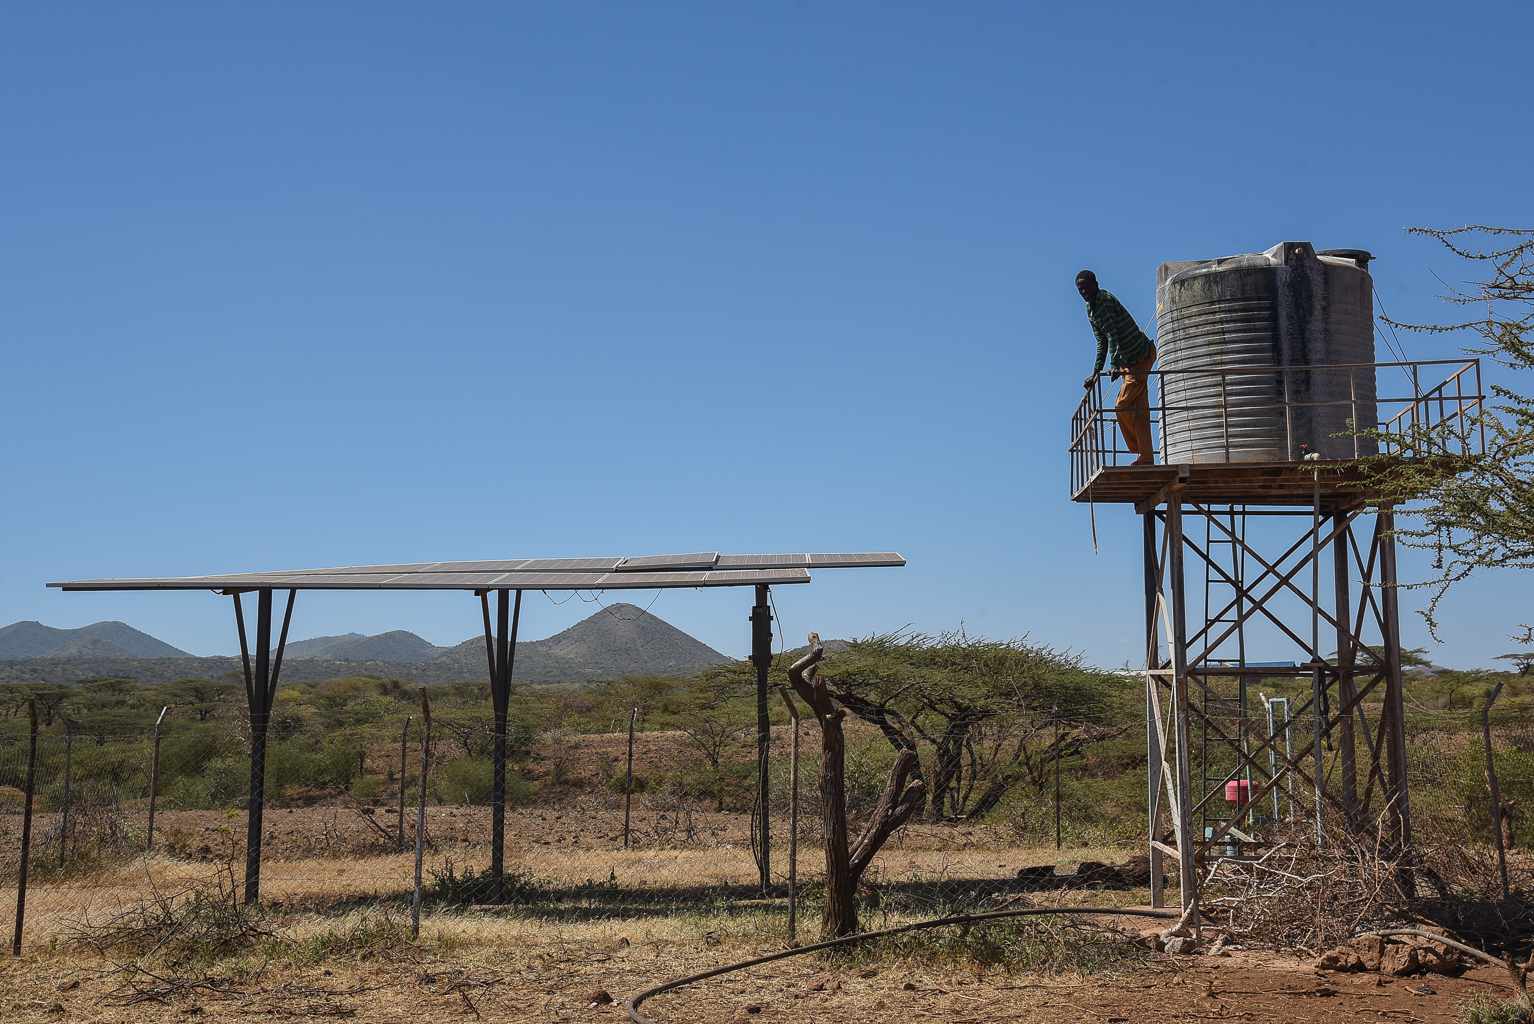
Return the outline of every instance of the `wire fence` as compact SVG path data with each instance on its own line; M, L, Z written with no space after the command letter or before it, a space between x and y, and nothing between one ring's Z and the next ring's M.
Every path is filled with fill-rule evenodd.
M736 728L707 755L684 729L639 729L630 763L627 721L608 731L511 729L501 903L571 914L639 907L713 915L744 905L785 910L791 873L809 911L800 916L813 929L824 873L817 726L801 722L797 836L790 836L792 724L775 725L771 744L768 846L771 885L761 886L760 844L753 835L755 732ZM30 946L63 941L159 893L239 886L245 878L249 819L249 729L236 705L210 711L174 707L155 727L161 708L117 712L111 723L78 721L44 708L36 737L24 938ZM261 904L282 908L322 908L361 900L410 900L415 884L418 830L424 907L489 903L493 828L491 734L485 716L442 709L426 752L423 794L421 716L398 714L351 735L304 736L275 724L268 750L259 866ZM887 915L983 907L1021 892L1070 883L1072 860L1112 855L1111 838L1082 854L1076 809L1092 800L1068 781L1063 825L1075 850L1055 851L1053 790L1045 785L1029 806L983 822L919 818L897 832L863 877L863 889ZM0 719L0 884L14 894L20 876L30 738L25 711ZM849 730L848 806L854 837L878 797L888 766L883 737L855 726Z
M646 913L729 915L746 908L786 914L791 870L802 902L801 925L813 938L824 881L819 729L811 720L801 723L797 836L790 837L792 724L774 726L769 777L770 884L764 891L752 826L755 737L737 726L708 752L682 728L638 729L630 763L628 722L619 719L602 731L521 726L511 729L501 903L547 915ZM237 705L171 708L155 730L162 708L143 706L89 719L42 707L37 731L23 941L35 947L66 940L167 891L236 889L246 876L250 732ZM471 709L440 708L423 768L421 718L400 704L366 728L315 737L278 720L268 752L260 867L260 902L277 908L324 909L369 900L409 902L416 885L416 836L421 838L421 890L424 910L491 903L488 873L493 832L491 736L484 716ZM1043 731L1030 771L1014 776L1009 798L979 820L927 810L895 834L862 878L863 903L885 921L989 909L1029 892L1060 887L1127 889L1144 886L1133 862L1145 845L1143 731L1088 739L1073 725L1060 738ZM1414 713L1410 771L1416 832L1424 845L1445 839L1489 850L1492 819L1477 712L1467 697L1463 707ZM1534 735L1520 710L1509 706L1489 720L1501 791L1504 838L1516 877L1531 873L1523 851L1534 835L1524 816L1534 805ZM15 708L0 723L0 890L18 893L31 733L25 711ZM876 730L853 721L848 730L847 797L854 838L879 798L890 762L888 744ZM1278 838L1313 831L1313 796L1284 790L1264 826ZM14 904L8 900L0 921L15 926Z

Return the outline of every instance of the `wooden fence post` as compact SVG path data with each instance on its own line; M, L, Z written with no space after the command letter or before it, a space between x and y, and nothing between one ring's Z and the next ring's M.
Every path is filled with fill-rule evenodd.
M35 696L28 698L30 718L30 734L28 764L25 780L25 800L22 838L18 880L18 889L13 946L13 955L20 957L22 944L32 822L35 786L38 721Z
M797 895L796 869L799 790L798 780L799 762L799 714L786 686L779 684L779 691L788 709L792 731L790 761L790 828L788 854L789 913L788 918L788 935L791 942L796 941Z
M404 815L405 809L407 770L406 766L407 758L407 750L408 730L414 716L407 716L401 736L401 762L398 813L398 834L397 843L400 849L404 849L405 834Z
M418 939L422 890L422 871L424 848L426 804L426 790L428 779L431 719L428 699L424 687L421 692L423 723L421 746L421 764L417 806L417 819L412 910L412 939Z
M1489 713L1504 684L1499 681L1487 699L1482 712L1487 784L1491 801L1491 828L1498 856L1504 900L1509 897L1509 881L1502 825L1500 795L1494 762L1489 721Z
M59 864L62 871L67 859L67 847L69 816L71 805L73 723L64 717L66 732L66 759L60 842Z
M161 738L160 731L163 720L168 710L168 706L164 706L154 726L152 762L149 797L149 805L146 844L146 851L151 851L153 846L153 835L156 804L158 767L160 752Z
M625 791L625 821L623 837L623 848L628 850L630 843L630 823L631 801L633 786L633 754L635 726L639 709L634 707L631 717L628 739L627 772Z

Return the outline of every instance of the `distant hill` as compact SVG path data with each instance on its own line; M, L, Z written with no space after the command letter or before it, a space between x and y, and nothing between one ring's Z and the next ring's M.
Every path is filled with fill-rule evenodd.
M50 659L93 658L133 658L134 656L116 645L100 637L88 634L72 637L39 657Z
M367 637L363 634L354 632L338 636L326 636L297 641L289 641L285 649L285 658L305 658L322 656L320 652L329 647L347 644Z
M529 683L581 682L593 678L612 678L624 674L649 675L688 674L731 659L659 618L629 603L611 605L551 638L517 643L514 679ZM405 630L372 635L350 634L289 642L280 677L294 682L362 675L408 680L425 685L486 679L488 668L483 636L477 636L451 648L440 648ZM124 646L119 642L92 635L81 640L75 657L0 654L0 671L0 682L67 682L96 677L127 678L146 686L183 678L215 677L241 670L239 658L147 657L110 653ZM161 643L120 623L109 623L151 641Z
M516 680L535 683L577 681L595 678L614 678L624 674L647 675L689 674L731 659L636 605L621 603L606 607L557 635L542 640L518 642L513 675ZM489 672L483 636L464 641L427 665L443 662L480 667L479 679Z
M44 625L36 621L22 621L0 628L0 660L36 658L187 658L189 654L119 621L105 621L74 629L61 629Z
M355 660L412 663L423 662L447 653L450 649L438 647L408 631L397 630L372 636L353 633L337 637L325 637L289 644L284 657L296 659Z

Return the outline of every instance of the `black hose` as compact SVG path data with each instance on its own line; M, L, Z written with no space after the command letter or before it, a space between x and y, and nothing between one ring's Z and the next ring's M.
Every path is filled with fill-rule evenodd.
M1034 907L1016 910L963 915L914 923L883 930L863 933L778 952L667 982L631 997L625 1005L629 1015L636 1024L656 1024L637 1010L643 1001L653 996L717 976L778 960L870 939L922 929L1026 916L1095 914L1175 919L1180 917L1179 911L1080 907Z

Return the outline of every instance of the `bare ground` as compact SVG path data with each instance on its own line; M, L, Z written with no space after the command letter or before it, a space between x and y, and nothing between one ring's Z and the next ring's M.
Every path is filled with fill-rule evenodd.
M258 968L240 976L213 974L178 988L152 976L112 972L100 962L69 955L34 953L0 962L0 1002L8 1020L126 1022L334 1017L364 1022L436 1020L494 1021L627 1020L620 1001L658 982L760 954L766 947L683 937L663 925L658 932L632 921L549 928L535 923L487 919L427 928L420 946L361 964L342 953L310 967ZM1380 979L1372 975L1319 975L1301 963L1270 955L1237 952L1228 959L1153 956L1133 968L1110 974L1033 976L973 965L935 968L903 961L861 966L812 954L713 980L650 1000L643 1011L659 1024L764 1021L943 1021L960 1024L1015 1020L1135 1024L1178 1020L1317 1021L1344 1018L1415 1023L1461 1019L1459 1006L1475 989L1507 996L1496 971L1482 968L1459 978ZM618 1002L601 1005L598 992L607 992Z

